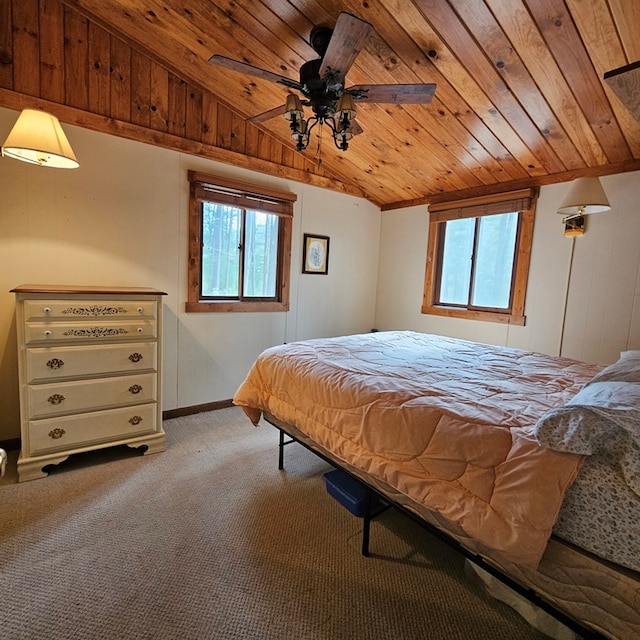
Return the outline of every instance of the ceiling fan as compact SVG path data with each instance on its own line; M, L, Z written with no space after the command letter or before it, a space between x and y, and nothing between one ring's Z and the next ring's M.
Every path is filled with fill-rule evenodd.
M259 123L281 114L290 122L291 136L299 152L306 149L309 143L311 130L318 124L327 124L331 130L337 148L344 151L348 148L348 141L363 130L355 123L356 114L354 101L374 103L417 104L427 104L431 102L436 88L436 84L388 84L345 86L345 77L368 38L373 28L369 23L343 11L339 15L334 29L324 26L315 27L310 33L310 45L320 57L303 64L300 69L300 80L296 81L289 78L249 64L218 55L211 56L210 63L235 71L247 74L282 85L302 95L303 101L294 92L288 95L286 104L250 118L248 122ZM304 118L303 106L312 108L314 116L308 119Z

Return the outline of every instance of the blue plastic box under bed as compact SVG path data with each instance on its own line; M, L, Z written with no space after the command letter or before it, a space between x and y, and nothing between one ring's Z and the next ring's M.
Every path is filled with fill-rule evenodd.
M358 517L364 517L366 510L366 506L367 494L369 494L370 504L370 511L371 517L374 517L388 507L377 495L372 495L370 490L363 484L342 470L336 469L335 470L325 473L323 477L326 485L326 491L354 515Z

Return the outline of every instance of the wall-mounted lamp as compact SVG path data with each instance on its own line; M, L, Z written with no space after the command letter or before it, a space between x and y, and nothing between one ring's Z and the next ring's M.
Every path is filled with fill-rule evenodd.
M608 211L611 207L598 177L583 177L575 179L557 211L558 214L564 215L562 222L565 226L565 235L570 236L583 235L585 228L585 215Z
M45 112L31 109L24 109L21 113L2 147L2 156L42 166L58 168L77 168L79 164L62 128L57 118Z
M611 207L598 177L581 177L573 181L572 185L556 213L565 215L563 222L574 217L609 211Z

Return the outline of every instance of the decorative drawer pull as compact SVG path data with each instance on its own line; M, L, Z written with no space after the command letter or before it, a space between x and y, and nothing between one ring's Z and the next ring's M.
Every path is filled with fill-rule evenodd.
M137 332L138 334L142 334L144 333L144 329L142 327L138 327L140 328L137 328Z
M144 308L140 306L138 308L137 306L137 311L139 314L143 314L144 312Z
M143 419L141 416L136 415L129 419L129 423L133 425L137 425L141 423Z
M137 394L141 392L143 388L143 387L137 384L135 384L128 388L128 390L133 394Z
M46 366L53 370L59 369L64 365L64 361L60 359L56 358L53 358L46 363Z
M49 307L45 307L43 310L43 311L45 315L49 315L51 312L51 308Z
M65 399L65 396L64 396L60 394L53 394L48 398L48 402L52 404L53 405L58 405L62 403Z
M53 439L60 439L66 432L64 429L60 428L56 428L51 431L47 434Z
M45 330L44 332L44 336L47 337L51 337L52 333L52 331L50 330Z
M138 353L139 352L134 352L129 356L129 360L135 363L140 362L143 358L142 354Z

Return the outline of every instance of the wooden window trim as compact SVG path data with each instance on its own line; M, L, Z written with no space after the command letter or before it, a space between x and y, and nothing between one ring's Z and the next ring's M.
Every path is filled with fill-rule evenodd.
M537 189L525 189L520 191L439 204L428 208L430 217L425 282L422 309L422 313L441 316L524 326L526 322L524 310L530 262L537 195ZM441 237L439 230L441 224L450 220L509 212L520 211L519 229L516 243L511 306L509 311L505 312L460 308L434 304L437 293L439 279L437 254Z
M185 307L187 312L271 312L289 311L291 252L293 217L293 205L297 198L296 194L252 185L233 180L212 176L189 170L190 194L188 228L189 242L187 302ZM277 301L270 300L266 301L205 301L200 298L201 256L201 204L203 200L215 202L221 202L269 212L280 216L282 225L282 238L278 246L278 263L280 267L278 272Z

